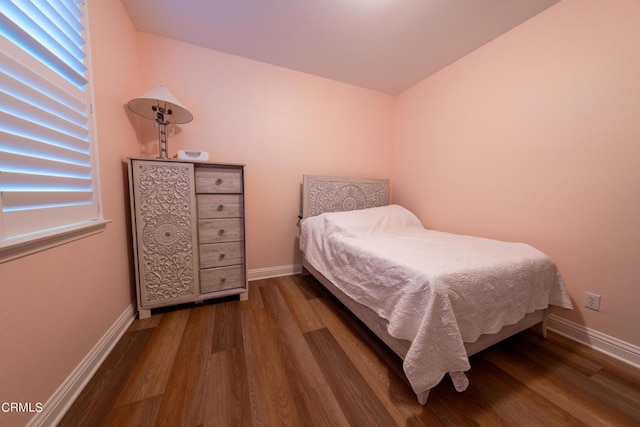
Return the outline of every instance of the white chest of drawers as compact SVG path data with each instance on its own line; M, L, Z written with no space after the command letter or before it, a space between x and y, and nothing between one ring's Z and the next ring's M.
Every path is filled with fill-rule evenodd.
M134 260L139 318L149 317L154 308L238 294L243 301L248 295L245 242L244 181L244 165L165 160L137 159L128 159Z

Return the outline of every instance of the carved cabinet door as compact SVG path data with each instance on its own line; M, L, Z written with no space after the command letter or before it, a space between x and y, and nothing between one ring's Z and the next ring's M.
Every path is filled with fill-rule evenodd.
M198 271L195 189L193 164L168 161L134 160L132 165L134 215L136 238L136 264L138 279L138 301L141 307L155 307L193 300L199 294Z

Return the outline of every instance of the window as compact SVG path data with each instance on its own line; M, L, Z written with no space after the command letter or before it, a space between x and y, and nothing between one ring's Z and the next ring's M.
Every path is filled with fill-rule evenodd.
M3 0L0 5L0 262L9 259L100 231L105 227L101 212L91 104L85 22L85 4L79 0Z

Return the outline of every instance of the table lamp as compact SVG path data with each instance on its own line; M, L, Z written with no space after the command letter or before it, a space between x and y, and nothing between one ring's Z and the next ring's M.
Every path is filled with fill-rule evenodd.
M129 101L127 105L130 110L139 115L148 119L157 121L158 127L159 151L159 159L168 159L168 142L167 125L172 124L181 124L193 121L193 116L170 91L162 86L158 86L140 96Z

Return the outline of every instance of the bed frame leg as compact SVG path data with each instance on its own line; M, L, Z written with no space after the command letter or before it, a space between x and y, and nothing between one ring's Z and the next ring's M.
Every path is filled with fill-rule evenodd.
M547 339L547 323L549 311L550 310L546 309L543 316L543 320L539 323L535 325L534 326L536 333L543 338Z
M420 404L423 405L425 405L427 401L429 396L430 390L426 390L426 391L419 393L416 395Z

